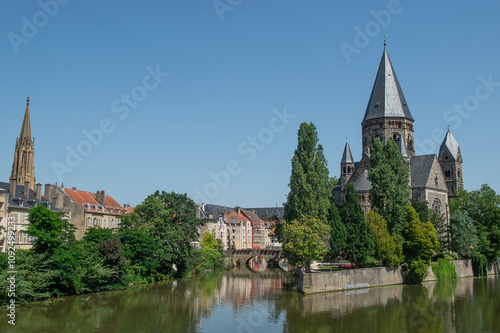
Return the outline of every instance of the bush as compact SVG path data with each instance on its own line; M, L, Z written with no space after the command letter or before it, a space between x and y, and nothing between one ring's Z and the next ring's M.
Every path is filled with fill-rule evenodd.
M488 266L487 258L483 255L478 252L474 252L472 256L472 264L474 275L475 276L486 276L487 274L487 264Z
M427 269L429 264L424 260L415 260L407 263L405 268L403 272L403 276L405 283L412 284L416 284L420 283L427 277L428 273Z
M436 277L439 281L444 280L453 280L457 279L457 275L454 264L445 259L441 258L438 259L438 264L434 265L432 265L432 269Z

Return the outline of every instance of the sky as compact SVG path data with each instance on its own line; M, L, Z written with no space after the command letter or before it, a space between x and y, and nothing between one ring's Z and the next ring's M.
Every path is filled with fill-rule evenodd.
M266 1L262 0L106 1L49 0L33 1L4 0L0 13L0 110L2 129L0 133L0 180L7 182L11 171L16 138L19 134L29 94L32 134L35 138L35 170L37 182L58 184L92 192L104 190L122 204L137 205L156 190L184 193L197 202L246 207L280 206L286 201L293 153L297 145L297 131L301 122L314 122L325 152L331 176L339 176L341 158L347 136L355 160L361 159L361 124L382 54L385 34L388 52L415 122L415 142L417 154L437 153L448 127L460 145L463 161L463 177L465 190L475 190L485 183L500 193L499 158L495 148L499 138L500 106L500 3L459 1L453 3L403 0L379 1Z

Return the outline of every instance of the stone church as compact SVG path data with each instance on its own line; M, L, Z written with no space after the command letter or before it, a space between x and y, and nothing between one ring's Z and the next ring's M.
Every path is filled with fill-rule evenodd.
M362 157L359 162L355 162L348 142L346 142L340 165L340 177L335 192L335 200L338 205L344 198L347 183L353 183L361 204L366 214L370 209L370 190L372 186L368 178L368 171L370 167L370 155L373 143L377 137L385 144L391 139L396 141L410 171L410 182L412 198L427 202L430 209L449 220L448 200L455 195L457 190L463 189L462 168L462 158L459 145L449 130L446 134L441 145L437 156L433 154L416 156L414 144L414 121L384 44L384 49L382 57L362 123Z

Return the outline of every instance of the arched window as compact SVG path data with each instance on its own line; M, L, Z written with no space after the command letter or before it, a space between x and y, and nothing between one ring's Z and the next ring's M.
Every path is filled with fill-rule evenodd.
M441 214L441 201L437 198L435 198L433 204L432 209L439 217Z
M451 171L449 170L445 170L445 176L446 178L450 178L451 176Z
M346 167L344 165L343 169L343 173L346 173Z

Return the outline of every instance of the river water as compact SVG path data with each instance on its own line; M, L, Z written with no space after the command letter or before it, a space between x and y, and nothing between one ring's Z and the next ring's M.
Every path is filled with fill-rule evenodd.
M230 271L208 272L189 280L177 280L145 285L132 286L125 290L65 297L55 301L27 305L16 309L16 327L8 325L5 313L1 311L0 332L183 332L403 332L500 332L500 277L468 278L437 283L430 282L415 286L399 285L302 296L295 289L296 281L291 274L278 269L269 269L258 273L243 267Z

